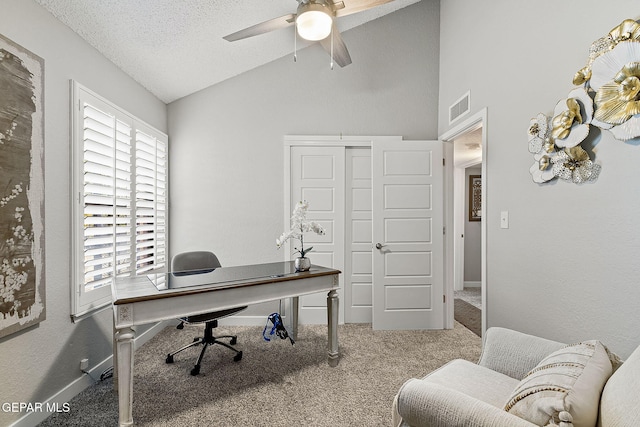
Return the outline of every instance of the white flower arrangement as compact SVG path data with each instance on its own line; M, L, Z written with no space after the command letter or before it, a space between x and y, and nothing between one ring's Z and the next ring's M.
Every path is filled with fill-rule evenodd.
M291 220L291 229L285 232L275 241L278 249L290 238L296 239L300 241L300 248L294 247L294 253L299 253L301 258L304 258L307 253L311 251L313 247L304 248L304 233L309 232L313 232L319 235L325 235L325 230L321 225L314 221L309 221L306 217L309 204L307 201L300 201L295 206Z

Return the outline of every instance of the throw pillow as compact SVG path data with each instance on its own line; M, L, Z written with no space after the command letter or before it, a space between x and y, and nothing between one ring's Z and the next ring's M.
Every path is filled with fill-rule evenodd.
M523 378L505 405L505 410L538 426L557 425L564 427L594 427L597 421L600 396L606 382L612 372L612 367L607 350L599 341L594 340L571 345L552 353L543 360Z

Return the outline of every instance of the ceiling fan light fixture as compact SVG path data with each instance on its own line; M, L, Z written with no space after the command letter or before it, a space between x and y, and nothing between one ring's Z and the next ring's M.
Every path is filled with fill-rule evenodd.
M330 35L333 23L333 17L325 4L321 3L304 3L299 5L296 21L296 28L299 35L304 39L311 41L317 41L322 40Z

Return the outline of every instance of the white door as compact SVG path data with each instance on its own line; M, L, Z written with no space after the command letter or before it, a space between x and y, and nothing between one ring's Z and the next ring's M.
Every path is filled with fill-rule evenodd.
M444 325L443 210L443 143L436 141L408 141L398 142L374 141L372 149L372 178L373 264L373 329L442 329Z
M307 256L313 264L344 271L344 263L345 159L345 147L336 147L293 146L291 150L291 193L291 210L299 200L309 201L308 219L316 221L324 227L326 234L321 236L311 232L305 234L304 239L305 247L313 245L313 249ZM319 324L326 323L327 315L327 296L326 292L299 297L299 322L305 324ZM343 298L343 275L340 275L339 299ZM288 245L291 254L296 246L296 240ZM344 309L340 309L342 322Z

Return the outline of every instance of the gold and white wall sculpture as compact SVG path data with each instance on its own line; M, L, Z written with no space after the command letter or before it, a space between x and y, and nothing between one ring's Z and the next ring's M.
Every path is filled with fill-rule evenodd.
M602 167L593 161L583 144L594 127L611 132L616 139L624 141L640 137L640 23L628 18L603 37L595 41L591 46L587 65L577 72L573 79L573 84L577 87L570 91L566 98L558 102L551 117L541 113L531 120L528 130L528 145L535 161L530 170L534 182L543 183L558 178L575 183L581 183L596 180Z

